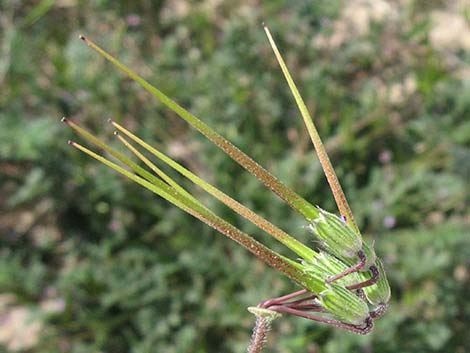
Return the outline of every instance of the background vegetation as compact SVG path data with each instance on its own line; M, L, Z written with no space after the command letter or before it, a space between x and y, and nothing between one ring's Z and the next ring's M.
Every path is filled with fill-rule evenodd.
M332 1L235 0L169 1L4 0L0 2L0 352L244 352L254 318L244 309L263 299L291 292L297 287L232 242L172 206L66 146L72 134L58 122L64 114L109 140L113 134L105 119L112 117L161 148L196 172L299 238L313 245L314 241L304 228L304 221L228 158L78 40L80 32L98 42L260 162L307 199L331 211L335 206L299 115L259 23L267 21L317 122L362 229L386 262L393 292L392 307L370 336L361 337L290 316L276 322L266 352L466 352L470 346L470 272L469 208L470 196L470 46L469 13L464 0ZM275 243L197 189L193 189L205 203L227 219L277 249Z

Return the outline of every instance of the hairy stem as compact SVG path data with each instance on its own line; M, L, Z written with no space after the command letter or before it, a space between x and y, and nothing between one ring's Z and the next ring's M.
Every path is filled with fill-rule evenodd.
M248 353L260 353L263 348L267 340L267 334L271 328L271 321L264 317L257 316L256 319L255 326L254 326L250 344L248 348Z
M249 307L248 310L256 316L256 321L253 330L251 339L250 344L247 350L248 353L260 353L266 344L268 332L271 330L271 322L277 318L281 317L281 314L271 310L259 307Z

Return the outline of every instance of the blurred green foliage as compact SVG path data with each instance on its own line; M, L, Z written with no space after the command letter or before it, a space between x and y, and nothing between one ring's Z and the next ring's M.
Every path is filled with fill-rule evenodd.
M147 140L159 145L182 163L300 239L315 245L303 227L304 221L233 162L80 42L77 34L86 34L132 67L249 154L313 203L334 211L334 203L294 103L259 23L267 20L321 132L362 229L385 260L392 286L393 302L388 314L378 321L375 332L363 338L298 318L285 318L276 323L266 352L468 352L470 317L470 242L469 238L470 166L470 49L457 25L463 21L468 32L468 14L458 1L305 1L163 1L0 0L0 192L0 310L2 338L0 351L57 352L242 352L247 345L253 318L244 308L295 289L289 281L213 230L66 146L71 133L59 124L60 116L69 116L105 138L112 135L105 119L112 117ZM278 250L278 245L195 188L195 193L216 212ZM25 328L14 332L13 310L25 306L42 325L34 335ZM442 18L451 20L455 32L442 30ZM28 334L33 342L28 344L21 334Z

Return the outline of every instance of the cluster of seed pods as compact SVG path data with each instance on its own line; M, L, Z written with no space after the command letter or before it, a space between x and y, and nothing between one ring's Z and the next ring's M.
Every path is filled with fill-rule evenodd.
M314 124L268 29L264 26L266 33L301 113L342 216L338 216L313 205L283 184L265 169L214 130L123 64L85 37L80 37L87 45L99 53L204 135L233 159L251 173L295 210L305 217L309 229L321 241L320 249L313 249L300 242L276 226L202 179L113 120L109 120L116 130L115 135L149 170L142 167L117 151L69 119L61 119L83 138L118 160L119 165L75 142L68 143L158 195L237 242L268 264L298 283L303 289L284 296L263 301L256 307L249 308L257 317L271 320L281 313L294 315L336 326L358 334L367 334L373 329L373 320L384 313L390 299L390 290L382 261L377 257L373 248L364 242ZM300 261L290 259L270 249L215 214L140 152L139 148L151 153L155 157L172 168L286 246L300 257ZM260 326L267 322L260 320Z

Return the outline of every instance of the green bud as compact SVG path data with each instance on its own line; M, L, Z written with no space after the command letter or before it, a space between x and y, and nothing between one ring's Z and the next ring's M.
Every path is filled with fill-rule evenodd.
M386 275L382 261L378 257L376 260L376 265L378 269L379 273L379 278L377 282L373 285L363 288L365 294L367 298L372 305L376 305L385 304L389 302L391 295L391 290Z
M343 287L335 284L329 284L327 289L321 293L319 298L325 309L326 309L332 314L344 322L356 325L363 323L369 315L369 309L367 303L357 296L354 292L350 291Z
M362 240L360 234L357 233L339 217L334 214L330 213L319 208L319 217L311 221L310 228L323 243L328 250L334 255L338 257L354 258L362 248Z

